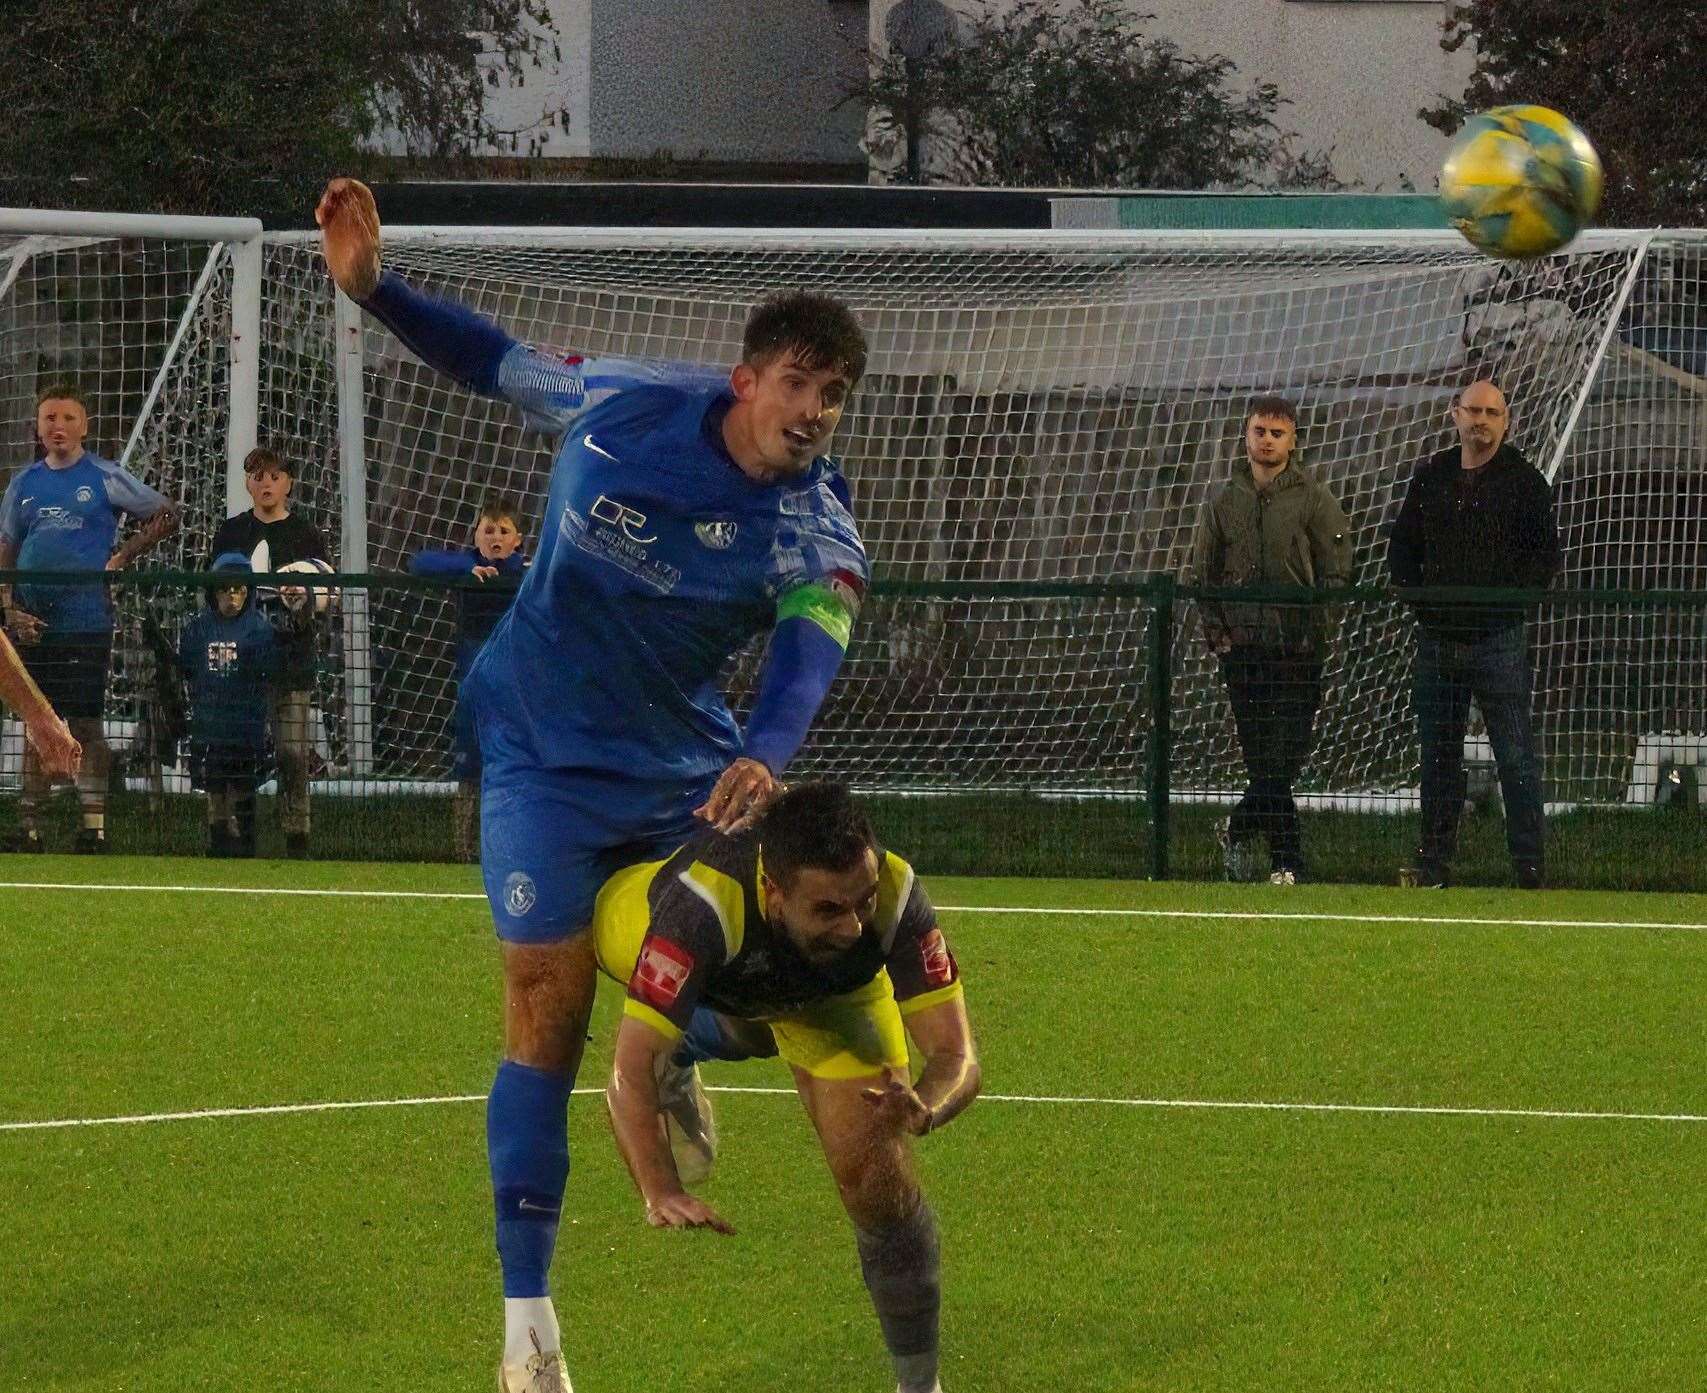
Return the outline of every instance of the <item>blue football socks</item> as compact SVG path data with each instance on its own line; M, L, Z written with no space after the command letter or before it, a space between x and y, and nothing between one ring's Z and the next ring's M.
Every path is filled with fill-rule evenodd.
M505 1059L499 1066L490 1095L487 1113L488 1155L495 1199L497 1244L506 1298L542 1297L548 1294L548 1272L552 1258L569 1167L567 1108L573 1080Z

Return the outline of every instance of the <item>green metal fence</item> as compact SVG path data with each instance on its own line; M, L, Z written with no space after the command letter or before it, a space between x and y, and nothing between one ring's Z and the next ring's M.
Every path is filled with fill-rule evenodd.
M838 683L791 775L846 778L872 797L884 835L933 872L1213 878L1223 873L1214 830L1245 785L1240 742L1216 662L1198 628L1204 604L1326 609L1330 619L1314 747L1296 782L1312 876L1323 880L1390 881L1416 845L1418 757L1411 707L1414 603L1524 605L1534 681L1534 724L1543 755L1554 883L1707 891L1707 839L1700 801L1707 783L1707 591L1394 591L1366 586L1327 594L1280 590L1206 591L1163 576L1105 584L876 583ZM455 611L460 584L387 573L321 577L326 611L312 621L316 670L309 699L311 855L347 859L450 859L458 855L452 747ZM198 854L206 848L205 798L194 785L183 729L183 685L172 655L211 578L198 573L147 572L52 579L112 586L117 631L104 730L114 751L108 840L115 851ZM1508 877L1487 742L1473 727L1465 749L1472 774L1459 880L1497 882ZM0 837L12 833L19 812L21 732L11 720L0 733ZM70 849L78 812L63 792L40 810L48 849ZM260 852L280 853L276 771L270 766L259 787ZM738 716L751 699L762 655L757 649L732 662L725 681Z

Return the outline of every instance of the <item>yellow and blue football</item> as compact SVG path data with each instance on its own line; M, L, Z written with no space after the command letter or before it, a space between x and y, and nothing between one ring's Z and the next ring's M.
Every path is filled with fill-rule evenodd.
M1440 179L1440 197L1450 222L1477 248L1496 257L1525 258L1547 255L1568 244L1593 217L1601 196L1603 173L1598 154L1583 132L1570 120L1554 110L1533 104L1498 107L1469 119L1451 146Z

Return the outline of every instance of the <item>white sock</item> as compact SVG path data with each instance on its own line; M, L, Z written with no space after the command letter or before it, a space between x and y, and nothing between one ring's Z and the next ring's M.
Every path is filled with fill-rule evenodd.
M505 1343L503 1361L506 1365L519 1365L535 1353L533 1336L537 1335L539 1351L548 1353L561 1349L560 1329L551 1298L547 1296L536 1298L505 1298Z

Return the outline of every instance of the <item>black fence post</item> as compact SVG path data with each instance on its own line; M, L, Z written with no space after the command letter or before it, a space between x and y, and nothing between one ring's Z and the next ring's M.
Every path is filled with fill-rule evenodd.
M1169 877L1170 827L1171 723L1171 655L1177 585L1173 577L1164 575L1152 579L1147 590L1152 610L1149 628L1148 677L1151 718L1149 749L1149 803L1151 827L1150 877L1157 880Z

